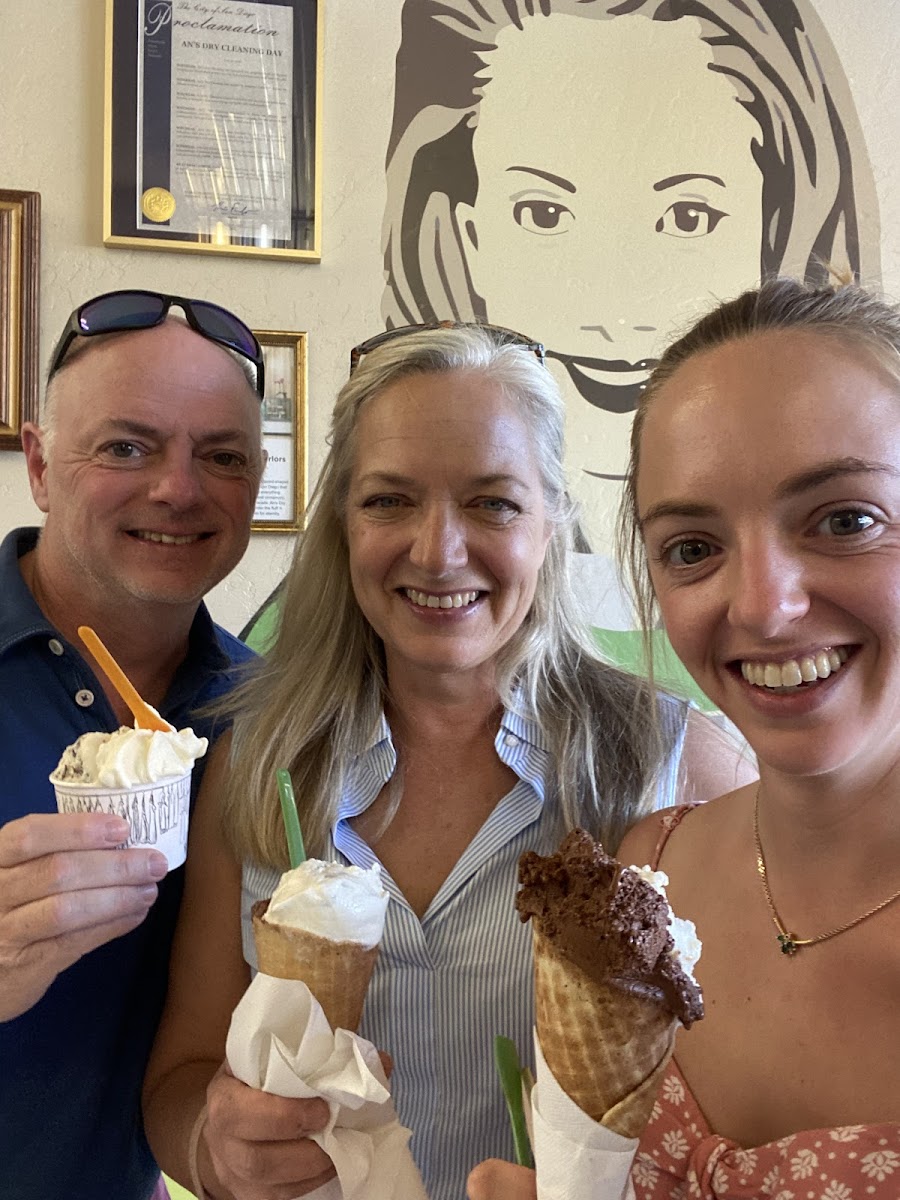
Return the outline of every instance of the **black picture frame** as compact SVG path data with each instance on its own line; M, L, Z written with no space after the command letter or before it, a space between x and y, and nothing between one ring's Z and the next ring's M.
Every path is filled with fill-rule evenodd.
M321 256L320 182L323 0L111 0L107 0L103 243L108 246L319 261ZM225 122L231 121L234 143L220 137ZM269 136L254 135L258 111ZM235 97L243 97L236 127L232 111ZM261 34L268 8L279 10ZM233 5L235 17L222 11Z

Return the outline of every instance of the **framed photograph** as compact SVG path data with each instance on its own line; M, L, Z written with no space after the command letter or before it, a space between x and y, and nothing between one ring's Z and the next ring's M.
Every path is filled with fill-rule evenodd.
M104 223L104 245L286 258L320 260L320 131L323 0L106 0L106 41Z
M253 518L252 530L268 532L297 532L303 527L306 501L306 454L307 400L306 333L255 331L263 350L265 363L265 396L263 402L263 438L268 457Z
M36 192L0 189L0 449L21 450L21 428L25 421L38 421L39 403L39 271L40 249L40 195Z

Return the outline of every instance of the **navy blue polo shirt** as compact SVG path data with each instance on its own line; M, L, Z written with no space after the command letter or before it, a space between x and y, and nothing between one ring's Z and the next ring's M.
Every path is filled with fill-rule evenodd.
M59 975L40 1002L22 1016L0 1024L0 1196L18 1200L147 1200L159 1175L143 1133L140 1110L141 1083L165 995L170 946L183 887L184 867L172 871L160 885L159 897L141 927L92 952ZM13 530L0 545L0 824L32 812L56 812L54 793L48 778L64 747L89 730L115 730L119 724L92 669L45 619L18 571L18 557L35 546L38 530ZM160 710L177 728L189 725L212 741L220 730L209 717L194 717L194 710L223 694L233 683L232 667L253 657L248 647L214 624L202 605L191 628L188 653ZM195 795L206 759L198 760L192 786Z

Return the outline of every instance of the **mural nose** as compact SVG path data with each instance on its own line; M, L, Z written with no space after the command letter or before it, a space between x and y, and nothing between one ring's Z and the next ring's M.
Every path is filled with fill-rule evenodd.
M590 325L586 326L580 326L581 330L585 332L595 332L600 333L603 338L608 342L612 342L613 338L606 326L602 325Z

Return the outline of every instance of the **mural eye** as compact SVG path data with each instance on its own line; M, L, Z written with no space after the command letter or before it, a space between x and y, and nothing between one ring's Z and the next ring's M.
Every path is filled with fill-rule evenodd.
M574 221L574 216L568 208L556 202L531 199L516 202L513 209L513 217L517 224L527 231L541 235L553 235L565 233Z
M696 238L705 236L713 232L721 221L727 214L701 202L680 201L671 205L657 222L655 227L656 231L670 236L684 238Z

